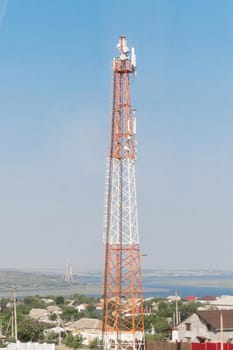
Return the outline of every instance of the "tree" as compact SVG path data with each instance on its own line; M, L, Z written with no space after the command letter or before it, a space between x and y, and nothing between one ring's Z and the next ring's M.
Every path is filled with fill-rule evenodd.
M46 327L45 324L39 322L35 320L28 318L30 317L26 317L19 323L18 328L18 336L19 340L23 342L33 341L42 341L44 338L43 332Z
M151 331L152 329L157 333L161 333L161 332L169 327L169 324L166 317L158 315L159 314L153 314L149 316L145 316L144 320L144 324L145 330Z
M62 314L61 316L62 320L67 321L75 321L83 317L85 315L82 313L78 313L76 309L72 307L68 306L64 306L63 308L62 306Z
M63 297L65 296L57 296L55 300L56 305L64 305L65 298Z
M91 297L87 297L87 296L80 294L76 293L71 296L71 298L75 300L75 302L77 305L85 303L88 304L92 303L96 303L98 302L98 298Z
M5 312L8 308L7 309L7 305L10 301L10 299L8 298L1 298L0 301L0 308L1 312Z
M96 310L96 308L94 304L89 304L87 307L87 311L90 312L92 312Z
M56 321L57 319L57 314L55 313L53 313L49 315L49 320L52 321Z
M169 327L169 324L166 317L162 316L160 316L156 315L153 320L152 323L152 325L156 333L160 333Z
M170 303L162 301L158 303L158 309L157 314L164 317L172 317L174 313L175 309L175 303Z
M159 333L157 334L146 334L145 337L146 341L162 341L166 339L168 339L168 334L163 333Z
M21 320L25 318L26 317L24 316L29 314L31 308L27 305L23 304L19 304L21 305L17 305L17 322L21 322Z
M50 332L46 335L45 340L47 343L53 343L58 344L59 338L59 334L54 332Z
M72 335L72 333L68 333L65 338L64 340L64 344L69 347L75 349L80 348L82 346L83 336L79 334L75 336Z
M179 309L181 317L181 321L182 321L188 317L192 314L197 311L198 307L202 304L198 303L191 302L189 303L181 303L183 304L179 306Z
M36 295L34 296L28 296L24 297L23 301L25 305L26 305L31 308L44 308L46 306L44 302L40 296Z

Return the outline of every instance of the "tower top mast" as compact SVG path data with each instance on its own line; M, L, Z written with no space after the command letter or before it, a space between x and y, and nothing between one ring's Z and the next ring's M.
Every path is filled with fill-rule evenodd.
M135 110L131 107L130 86L130 74L136 74L136 57L134 47L130 52L127 46L126 36L121 35L117 47L119 51L119 56L113 59L114 86L113 97L114 101L113 102L112 129L111 152L111 158L122 159L126 158L136 160L136 146L135 142L136 126L136 119Z
M132 73L136 74L136 58L135 49L133 48L132 47L131 52L127 46L127 41L125 36L121 35L118 42L117 47L119 51L119 57L114 57L113 62L113 69L114 71L124 73L122 72ZM123 65L119 64L121 62L125 62L125 64L127 60L127 64ZM117 66L116 62L119 62Z

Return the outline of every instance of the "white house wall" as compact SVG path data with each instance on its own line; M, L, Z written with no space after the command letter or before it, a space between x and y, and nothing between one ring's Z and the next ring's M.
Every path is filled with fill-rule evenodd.
M225 342L229 341L229 339L233 338L233 332L232 330L228 331L225 330L223 333L223 339L221 336L221 332L219 331L209 331L205 323L201 320L200 319L197 314L192 314L191 316L186 319L181 323L178 326L178 341L189 342L197 342L199 341L198 337L202 337L206 339L205 341L216 342L221 342L221 341ZM190 330L186 330L186 323L190 323L191 327Z
M197 315L198 314L193 314L190 316L178 326L179 337L179 341L190 342L196 342L198 341L197 337L199 336L204 337L208 337L207 334L207 330L206 326L202 323ZM186 330L186 326L187 322L191 324L191 328L190 331Z

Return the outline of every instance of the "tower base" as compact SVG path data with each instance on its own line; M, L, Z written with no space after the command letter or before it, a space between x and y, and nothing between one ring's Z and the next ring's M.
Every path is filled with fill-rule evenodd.
M112 331L114 332L106 332L104 335L102 342L102 349L105 350L118 350L122 349L126 350L144 350L144 332L139 331L134 333L126 332L123 331L119 333L120 332L116 332Z

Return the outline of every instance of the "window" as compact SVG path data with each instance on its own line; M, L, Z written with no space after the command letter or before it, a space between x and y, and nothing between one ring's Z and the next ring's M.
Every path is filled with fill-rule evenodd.
M186 331L191 331L191 323L185 323Z

